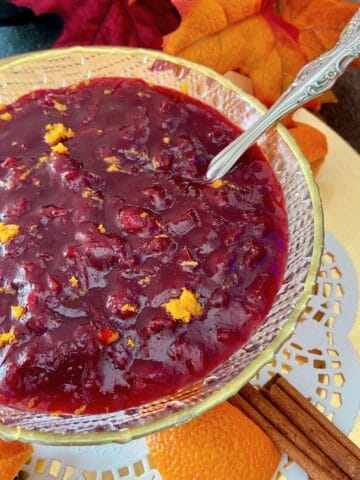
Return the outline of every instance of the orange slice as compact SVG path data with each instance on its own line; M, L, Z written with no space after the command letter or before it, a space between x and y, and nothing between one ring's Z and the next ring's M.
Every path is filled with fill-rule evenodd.
M227 402L225 402L192 421L183 425L149 436L147 442L152 456L156 466L164 480L201 480L205 479L238 480L270 480L277 468L280 460L280 453L270 439L262 430L240 411Z
M1 480L13 480L26 462L31 457L33 450L31 444L24 444L20 442L16 441L12 442L7 442L0 440L0 464Z

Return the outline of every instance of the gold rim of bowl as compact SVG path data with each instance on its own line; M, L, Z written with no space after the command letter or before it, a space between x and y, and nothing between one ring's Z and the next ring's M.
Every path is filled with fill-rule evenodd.
M271 361L280 347L290 336L294 330L298 319L302 313L310 296L317 274L320 263L323 246L323 214L319 192L307 160L298 146L295 140L284 126L278 124L276 128L279 134L290 148L299 163L308 187L313 207L314 217L314 243L311 259L302 294L293 311L277 336L256 359L251 362L237 377L199 403L155 421L113 432L100 432L77 434L63 434L21 429L20 427L9 427L0 423L0 436L13 440L52 445L89 445L111 443L124 443L175 426L193 418L233 396L240 390L242 386L249 382L262 367ZM69 48L49 50L24 55L18 58L9 58L9 61L0 67L0 73L12 67L37 60L79 53L89 54L94 53L123 53L151 57L171 62L200 72L212 78L228 89L237 93L239 97L243 99L262 113L266 112L266 107L252 95L246 93L236 86L229 80L207 67L157 51L138 48L122 47L72 47Z

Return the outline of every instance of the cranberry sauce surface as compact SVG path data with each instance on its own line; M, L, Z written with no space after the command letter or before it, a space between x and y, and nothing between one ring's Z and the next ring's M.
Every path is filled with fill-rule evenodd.
M282 191L270 167L257 148L247 152L227 178L208 183L202 179L211 158L239 134L237 129L209 107L171 90L150 86L139 80L107 78L53 91L39 91L25 96L12 105L0 107L0 300L0 402L27 409L84 413L112 411L159 398L201 378L230 356L264 320L282 280L287 255L287 222Z

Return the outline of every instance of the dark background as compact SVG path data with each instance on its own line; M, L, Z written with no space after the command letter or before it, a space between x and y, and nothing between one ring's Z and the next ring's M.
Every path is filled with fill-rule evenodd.
M0 58L35 50L51 48L62 29L62 19L54 14L48 14L36 18L29 9L15 7L4 0L0 0ZM353 146L360 153L360 70L349 69L333 88L339 100L339 104L329 104L322 107L320 114L327 123Z

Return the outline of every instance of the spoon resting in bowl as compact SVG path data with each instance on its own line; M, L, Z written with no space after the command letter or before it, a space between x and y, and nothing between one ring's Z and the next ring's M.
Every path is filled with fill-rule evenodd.
M214 157L210 163L206 175L207 180L222 178L230 170L244 152L269 128L280 119L297 108L312 100L331 88L339 77L343 74L349 64L360 55L360 8L346 26L333 49L325 53L303 67L298 74L295 79L269 110L262 116L247 130Z

